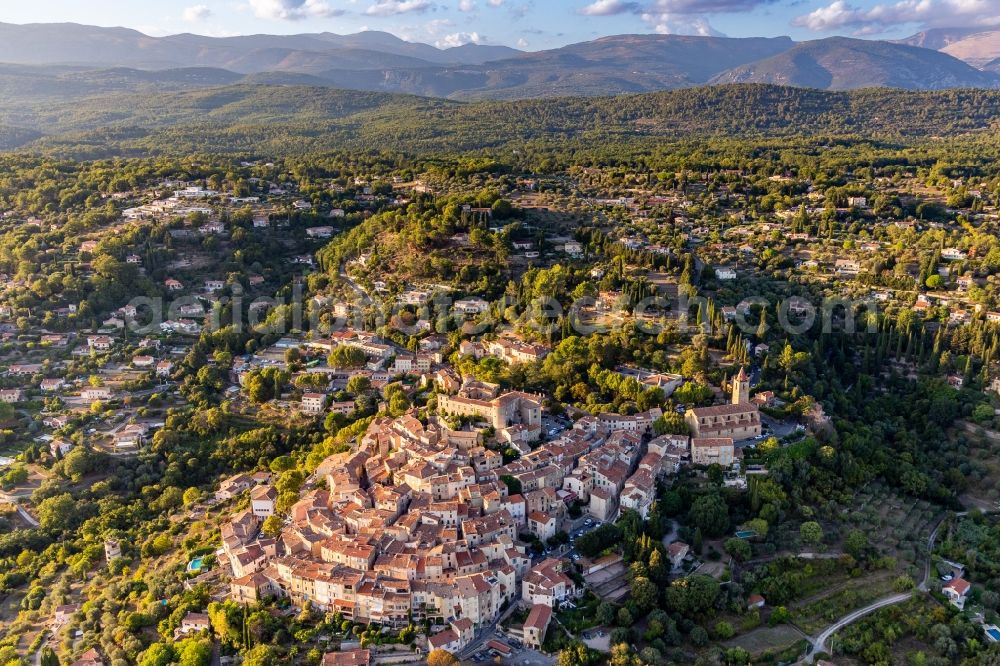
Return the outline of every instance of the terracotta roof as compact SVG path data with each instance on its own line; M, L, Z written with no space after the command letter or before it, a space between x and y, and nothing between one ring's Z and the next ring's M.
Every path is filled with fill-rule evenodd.
M732 447L734 442L732 438L726 438L693 438L691 441L692 448L709 448Z
M458 635L452 629L447 629L428 638L429 643L433 649L438 649L442 647L458 640Z
M690 409L697 417L712 416L721 416L737 414L745 414L750 413L756 416L759 410L756 406L744 404L723 404L713 406L696 408Z
M368 666L371 662L370 657L370 653L368 649L355 649L347 651L325 653L320 666Z
M942 589L951 590L960 595L966 594L972 585L966 580L961 578L956 578L944 586Z
M104 663L102 658L95 648L90 648L77 660L71 666L103 666Z
M685 543L679 541L671 543L668 547L668 553L672 556L678 555L683 552L690 547Z
M469 618L461 618L454 621L450 624L462 631L472 630L474 626L473 621Z
M533 628L543 632L548 625L552 614L552 610L550 606L543 604L535 604L531 609L527 619L524 624L524 628Z

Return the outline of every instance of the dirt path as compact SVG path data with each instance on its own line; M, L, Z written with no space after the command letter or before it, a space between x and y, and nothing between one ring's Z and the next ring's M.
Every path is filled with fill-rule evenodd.
M984 428L976 424L966 421L959 421L958 424L966 431L974 434L983 436L993 441L1000 441L1000 432Z

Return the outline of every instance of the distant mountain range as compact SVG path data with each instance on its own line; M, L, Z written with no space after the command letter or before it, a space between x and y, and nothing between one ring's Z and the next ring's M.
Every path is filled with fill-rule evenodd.
M0 23L0 62L23 64L51 64L101 66L124 66L141 69L163 69L193 67L211 67L227 69L244 74L272 70L311 73L332 69L369 69L481 63L522 53L507 47L470 44L448 49L439 49L426 44L407 42L385 32L368 31L344 36L331 33L288 35L254 35L219 38L185 34L156 38L131 29L95 27L69 23L20 25Z
M940 51L894 43L833 37L828 39L800 43L777 55L735 68L712 79L712 83L764 83L832 90L844 90L869 87L886 87L916 90L931 90L972 87L994 87L998 84L996 75L975 69L966 63Z
M916 34L900 42L904 44L941 51L975 66L981 68L994 61L1000 59L1000 30L985 30L977 28L965 28L963 29L934 29Z
M732 38L667 35L618 35L539 52L522 52L508 47L472 44L448 49L404 41L388 33L263 35L217 38L186 34L155 38L130 29L63 24L0 25L0 64L0 111L26 111L41 99L68 100L109 93L185 90L232 84L300 85L398 93L463 100L539 98L557 96L593 96L660 91L708 84L765 83L834 90L874 87L892 87L915 90L1000 87L1000 33L960 29L927 31L897 43L839 37L797 43L788 38Z

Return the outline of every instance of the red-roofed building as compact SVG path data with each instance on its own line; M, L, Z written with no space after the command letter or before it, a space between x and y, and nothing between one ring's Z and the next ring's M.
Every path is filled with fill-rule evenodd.
M956 608L963 611L967 595L972 585L966 580L961 578L957 578L945 584L942 588L942 592Z
M487 644L487 648L494 651L502 657L509 657L513 651L511 647L497 640L490 640Z
M428 638L428 646L431 651L436 650L444 650L453 654L457 653L461 648L459 635L453 630L449 628Z
M552 616L552 608L544 604L535 604L531 609L523 627L524 640L524 644L537 649L541 648L547 628Z
M95 648L91 648L83 653L80 658L72 663L72 666L104 666L104 662L102 657L96 650Z
M333 652L324 654L321 662L321 666L370 666L371 662L370 650L366 649L353 649L348 651Z
M522 582L522 598L525 602L535 605L542 604L552 606L576 595L577 591L575 583L564 572L564 563L560 560L553 558L548 558L531 569Z
M668 555L670 557L673 568L676 569L680 567L690 550L689 545L683 542L677 541L670 544L667 549Z

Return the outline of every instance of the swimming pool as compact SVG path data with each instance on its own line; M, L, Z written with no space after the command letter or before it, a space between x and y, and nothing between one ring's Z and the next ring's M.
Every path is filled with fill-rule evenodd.
M193 572L200 571L203 565L203 561L201 557L198 557L193 559L188 565L187 570Z
M743 530L735 532L735 536L738 538L743 539L748 539L756 536L756 532L752 530Z
M990 627L985 630L990 639L995 642L1000 642L1000 628L994 627Z

